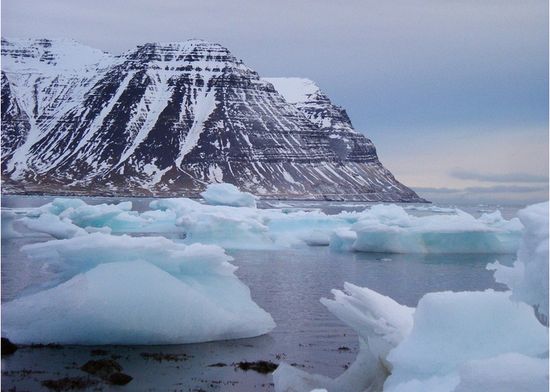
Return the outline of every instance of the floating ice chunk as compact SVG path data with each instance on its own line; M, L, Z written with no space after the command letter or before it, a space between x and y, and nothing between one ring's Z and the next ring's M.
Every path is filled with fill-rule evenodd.
M189 199L165 199L152 201L149 207L165 213L172 211L175 215L175 225L185 236L185 243L197 243L216 244L231 249L260 249L277 247L266 225L268 220L262 211L255 208L243 207L238 208L219 205L204 205Z
M14 228L13 224L19 217L17 213L13 211L7 210L2 209L1 214L1 237L5 239L10 238L15 238L23 236L19 231Z
M459 374L460 381L454 392L469 392L473 391L494 392L540 391L544 392L548 391L549 384L548 379L548 358L535 358L515 353L509 353L487 359L470 361L461 366Z
M518 212L518 216L525 228L521 245L518 252L518 257L512 268L496 262L486 267L495 271L495 280L509 286L513 292L512 299L523 301L534 306L547 324L549 314L548 309L549 305L548 301L549 259L549 204L547 202L530 206Z
M68 208L58 215L63 218L69 218L75 224L81 227L98 227L109 226L114 232L120 232L144 225L148 222L139 216L138 212L132 211L132 202L122 202L117 204L83 205L76 208Z
M19 220L25 227L32 231L42 233L48 234L57 239L62 239L71 238L78 235L85 235L87 231L75 225L68 219L59 217L59 216L48 213L43 213L43 214L35 218L26 217Z
M345 283L345 292L333 290L334 300L322 299L323 304L340 319L357 331L360 343L360 351L355 362L339 377L332 379L319 375L312 375L287 365L280 366L274 374L275 390L279 392L297 392L308 391L314 388L325 388L330 391L382 391L396 392L455 391L497 391L504 379L512 379L516 374L519 381L510 383L517 389L510 388L501 390L547 391L548 385L548 329L540 324L527 304L510 302L509 292L451 292L429 293L421 299L416 310L399 304L391 299L366 288L362 288ZM510 369L509 376L501 377L506 370ZM524 388L517 388L525 379Z
M367 288L362 288L346 282L344 286L344 291L332 290L333 300L322 298L321 302L333 314L356 331L365 342L374 357L384 360L390 350L398 345L410 332L413 326L413 317L414 309L400 304L390 298Z
M353 245L355 251L393 253L513 253L517 250L522 226L517 220L505 221L499 214L486 217L478 220L463 211L457 210L455 214L417 217L407 214L403 208L396 205L376 205L369 210L365 210L360 216L358 222L350 228L357 233L357 239Z
M391 373L384 385L384 390L389 392L409 390L412 382L419 387L412 390L429 390L435 381L442 384L438 390L452 392L460 380L459 373L460 367L470 361L487 359L509 353L516 353L531 357L543 357L547 355L548 337L548 330L538 322L529 306L522 303L514 303L509 300L510 293L496 292L488 290L484 292L452 292L430 293L422 297L414 314L414 324L411 332L386 358L392 365Z
M110 227L106 226L100 227L95 227L87 226L83 229L88 233L99 233L110 234L112 233L112 229Z
M510 300L511 292L450 292L430 293L421 298L416 309L408 308L368 289L345 284L345 293L334 289L335 300L321 300L330 311L358 332L360 345L360 351L354 364L338 378L332 379L318 375L311 375L286 365L280 366L274 374L275 388L277 392L303 392L319 386L331 391L363 391L414 392L436 391L441 392L490 391L535 391L546 392L548 388L548 329L541 324L528 304ZM526 228L519 254L519 260L535 260L532 265L543 264L546 270L539 265L533 271L541 271L547 281L543 284L537 279L523 279L525 267L505 268L498 265L497 276L504 276L515 287L521 282L529 291L541 303L540 295L548 296L547 274L548 262L548 203L527 208L518 214ZM394 208L391 216L379 216L377 221L391 222L395 225L411 225L411 219ZM491 214L484 218L486 225L515 226L516 222L503 222L499 214Z
M202 196L207 204L216 205L222 205L238 207L256 207L256 196L246 192L242 192L234 185L226 183L219 183L217 184L210 184L205 191L200 194Z
M414 309L399 304L388 297L379 294L367 288L362 288L345 282L344 291L333 290L334 300L322 299L321 302L337 317L354 329L359 334L360 351L356 360L349 369L337 378L333 379L318 375L312 375L287 365L280 365L274 374L275 389L279 392L296 392L309 391L314 388L325 388L330 391L373 391L380 390L388 373L387 364L385 359L389 351L398 344L411 330L413 320L412 316Z
M219 246L198 244L188 245L174 242L162 237L146 237L114 236L102 233L94 233L63 240L57 240L24 246L22 250L32 259L45 262L57 272L56 279L40 287L50 288L3 305L3 331L15 341L45 343L51 342L87 344L149 344L184 343L231 338L256 336L267 332L275 326L272 318L251 300L249 289L233 275L236 267L229 263L231 259Z
M330 242L331 235L331 231L314 229L307 232L302 235L301 238L307 245L312 246L328 246Z
M454 213L456 212L456 208L450 208L434 206L418 206L412 205L410 206L405 206L404 208L405 210L418 211L436 213L443 213L447 214L450 213Z
M262 222L260 216L255 216L249 217L245 214L239 216L238 211L229 214L223 211L213 212L192 213L182 217L177 220L177 226L181 228L186 234L186 242L191 243L196 242L217 244L229 248L263 248L273 246L273 242L268 233L268 228Z
M50 284L53 285L69 279L79 273L84 272L100 264L116 261L146 260L169 273L181 278L191 277L203 274L226 276L232 276L236 267L229 263L231 257L227 256L222 248L212 245L193 244L187 245L176 243L163 237L132 237L127 235L115 236L102 233L94 233L83 236L64 240L51 241L23 246L21 250L31 259L46 262L58 272L59 280Z
M197 275L190 279L178 278L145 261L103 263L86 272L75 276L65 283L48 290L3 304L3 318L2 333L19 343L104 344L178 344L257 336L268 332L275 326L272 318L251 300L248 288L234 276L216 277L206 273Z
M275 386L275 392L309 392L318 389L325 389L318 386L325 386L332 385L334 379L320 375L314 375L298 369L286 363L281 362L273 374L273 379Z
M149 207L161 211L173 211L176 216L176 224L186 236L185 243L197 242L218 244L226 248L236 249L268 249L286 247L307 243L314 244L328 245L332 230L344 226L349 226L354 216L350 214L345 214L329 216L318 211L302 211L284 212L279 210L238 207L204 205L188 199L165 199L152 202Z
M357 221L358 214L343 212L337 215L328 215L322 212L316 210L312 211L296 211L285 213L273 210L261 210L262 214L266 220L269 232L278 243L290 246L302 244L329 246L331 236L334 231L348 227L353 223Z
M335 251L353 251L353 245L357 239L357 233L351 230L347 229L340 229L334 231L331 236L330 241L330 248Z
M55 215L60 215L64 211L70 208L76 208L88 205L83 201L76 198L55 198L53 201L33 210L28 213L29 216L38 216L44 213L49 213Z
M150 221L140 217L136 211L132 211L132 203L128 201L115 204L109 204L89 205L80 199L70 198L56 198L52 202L28 212L27 217L38 217L45 214L49 214L57 216L64 222L71 223L81 228L90 227L100 227L109 226L115 232L134 231L150 223Z

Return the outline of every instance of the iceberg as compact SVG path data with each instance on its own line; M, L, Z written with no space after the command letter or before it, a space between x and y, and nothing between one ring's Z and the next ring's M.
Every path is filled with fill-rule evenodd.
M427 294L420 300L416 309L407 307L371 290L346 283L343 291L333 290L334 300L322 299L322 303L336 316L350 326L359 334L360 351L355 362L341 375L334 379L319 375L312 375L286 364L281 364L274 374L275 391L280 392L304 392L316 388L324 388L328 391L358 391L415 392L436 391L441 392L464 391L548 391L548 329L539 322L528 304L511 302L509 292L496 292L492 290L481 292L444 292ZM513 381L505 389L498 389L506 379ZM508 375L501 379L504 369L510 369Z
M513 268L496 265L496 278L509 283L514 291L448 292L428 293L421 298L416 308L409 308L369 289L344 283L344 291L333 290L334 299L320 299L328 310L358 333L360 350L355 362L336 379L310 374L283 363L274 373L275 391L280 392L300 392L322 387L328 391L406 392L527 391L546 392L549 386L548 371L548 328L533 311L532 305L540 311L548 297L548 203L528 207L518 214L525 228L516 264ZM386 225L414 227L414 219L397 209L373 211L379 214L375 222ZM494 213L480 218L479 223L506 230L517 228L517 222L503 221L501 215ZM352 236L345 230L336 235L343 249L351 242ZM529 275L538 273L543 275L545 282ZM433 228L441 222L431 222ZM459 215L458 225L463 226Z
M353 392L360 391L380 391L390 369L385 357L391 349L399 344L410 331L413 325L413 315L414 309L400 304L388 297L367 288L362 288L345 282L344 291L332 290L334 296L333 300L323 298L321 301L331 313L350 326L357 332L360 345L360 351L354 363L341 375L334 379L319 375L312 375L284 363L280 365L273 375L276 392L305 392L315 388L321 388L331 391Z
M522 303L515 303L510 300L510 293L488 290L483 292L446 292L426 294L419 302L413 317L413 327L409 335L388 354L387 360L392 366L390 375L384 385L384 391L388 392L417 390L421 391L432 390L434 383L439 384L438 391L453 391L461 383L460 368L471 366L473 361L492 360L506 354L513 353L537 360L545 357L547 367L548 330L536 319L529 305Z
M35 218L25 217L19 220L26 228L34 232L47 234L57 239L62 239L71 238L75 236L88 234L86 230L74 224L68 218L61 218L56 215L48 213L44 213Z
M234 185L226 183L218 183L214 184L209 184L207 188L201 195L207 204L214 205L221 205L239 207L249 207L256 208L256 197L250 193L246 192L242 192Z
M189 244L198 242L206 244L215 244L228 249L268 249L276 247L274 238L269 234L269 229L266 225L268 220L262 210L249 207L233 207L217 205L215 206L205 205L189 199L179 199L174 198L170 199L155 200L149 204L154 211L167 214L172 213L174 228L183 234L185 243Z
M89 205L80 199L70 198L56 198L52 202L28 211L22 223L30 230L49 234L57 238L69 238L82 232L75 229L76 226L89 232L95 231L100 228L107 227L113 232L128 232L141 231L154 221L141 216L137 211L132 211L132 202L123 202L116 204L107 204Z
M2 209L1 214L1 223L0 227L1 231L1 237L4 239L13 238L17 238L22 236L22 234L14 228L14 223L19 220L20 217L15 211Z
M456 214L442 215L434 215L418 217L408 214L403 208L396 205L376 205L362 213L351 229L357 233L357 238L353 245L354 251L389 253L456 253L500 253L504 254L515 253L518 248L522 225L517 218L507 221L499 213L488 217L483 215L479 220L460 210L456 210Z
M271 316L252 301L249 289L234 274L236 267L228 262L232 259L218 246L197 244L189 245L179 244L162 237L132 237L125 235L117 236L101 233L93 233L66 239L24 246L22 250L33 260L41 260L57 273L56 277L39 291L3 304L2 333L19 343L104 344L179 344L258 336L269 332L275 325Z
M298 246L327 246L336 251L380 252L385 253L438 253L443 254L460 253L511 254L517 251L523 225L517 218L506 220L497 212L483 215L477 219L459 209L450 214L438 214L418 217L407 213L405 209L396 205L375 205L360 212L343 212L333 215L327 214L319 210L281 209L257 209L254 203L239 207L221 204L211 205L185 198L160 199L150 202L149 210L139 213L133 210L131 203L89 205L80 200L59 198L43 206L29 211L22 222L30 230L49 234L59 239L80 235L84 232L137 233L158 233L170 238L181 239L187 244L195 243L214 244L230 249L274 249ZM215 184L207 189L225 188L225 184Z
M330 238L329 245L331 250L339 252L342 251L353 251L353 245L357 239L357 233L349 229L341 229L333 231L333 232Z
M457 392L483 391L492 392L542 391L548 391L548 358L535 358L515 353L509 353L487 359L470 361L460 367L459 374L460 380L455 390Z
M495 280L505 284L513 291L512 299L525 302L533 306L548 325L549 305L548 299L549 263L549 202L530 206L518 212L518 216L525 228L517 259L512 267L504 266L497 262L488 265L487 268L495 271Z

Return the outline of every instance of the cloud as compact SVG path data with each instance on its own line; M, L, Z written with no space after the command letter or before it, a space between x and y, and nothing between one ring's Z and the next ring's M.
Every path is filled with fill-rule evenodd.
M497 186L481 187L451 188L421 187L415 187L414 190L421 193L431 193L448 194L471 193L524 193L541 192L548 190L548 186L527 186L505 185L495 185Z
M548 176L540 175L534 175L526 173L522 173L518 172L514 173L482 173L458 169L450 170L450 176L457 179L466 180L473 180L481 182L512 183L548 183L549 179Z
M486 187L469 187L465 189L466 192L471 193L523 193L542 192L548 189L548 186L531 186L501 185L496 186Z
M426 193L447 194L455 194L464 192L464 189L458 189L439 187L441 188L431 187L413 187L414 190L418 193Z
M413 188L420 196L437 203L467 204L476 203L502 204L525 205L549 200L548 185L521 186L513 185L495 185L497 186L457 188L449 188L415 187Z

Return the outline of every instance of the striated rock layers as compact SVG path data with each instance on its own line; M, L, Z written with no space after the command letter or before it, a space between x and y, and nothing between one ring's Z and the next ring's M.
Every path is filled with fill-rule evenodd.
M407 202L423 201L414 192L397 181L379 161L373 143L353 128L345 110L332 104L312 81L295 78L262 78L220 45L198 40L173 43L148 43L116 57L69 40L2 40L2 174L4 191L23 192L129 195L176 195L197 196L211 182L226 182L265 198L298 199L322 199Z

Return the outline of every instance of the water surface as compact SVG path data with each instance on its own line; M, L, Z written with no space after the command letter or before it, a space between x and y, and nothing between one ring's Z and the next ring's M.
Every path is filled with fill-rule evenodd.
M99 347L23 348L10 357L2 358L2 385L7 389L15 386L19 389L36 390L41 380L71 376L86 376L77 368L88 360L115 356L126 372L135 378L126 389L134 391L172 390L191 391L255 391L272 390L272 376L238 370L232 364L241 361L267 360L277 363L283 360L307 371L334 377L340 374L354 359L358 350L357 335L330 313L318 300L322 297L331 297L330 289L341 289L345 281L368 287L392 298L405 305L414 306L426 292L450 290L454 291L495 289L502 290L503 286L495 283L490 272L485 269L486 264L497 259L504 263L511 263L515 257L500 255L406 255L332 252L328 247L304 247L295 249L260 251L228 250L238 268L236 274L250 288L253 299L273 316L277 326L270 334L256 338L217 342L172 346L143 346L139 347L117 346ZM2 238L2 303L25 294L26 287L48 278L38 264L30 261L18 250L24 244L48 240L48 236ZM35 207L49 202L53 198L36 196L28 197L13 196L2 198L2 209ZM362 210L365 203L317 203L291 203L296 207L321 209L333 214L342 210ZM186 354L173 361L154 361L147 353ZM493 210L490 206L466 206L461 208L478 216L483 212ZM85 198L86 202L92 204L123 201L115 198ZM132 199L135 209L143 211L151 199ZM517 208L508 208L502 211L507 219L515 215ZM105 354L92 357L92 349L105 349ZM101 384L104 390L121 389ZM425 214L429 212L409 210L410 213ZM228 365L211 367L212 363Z

